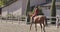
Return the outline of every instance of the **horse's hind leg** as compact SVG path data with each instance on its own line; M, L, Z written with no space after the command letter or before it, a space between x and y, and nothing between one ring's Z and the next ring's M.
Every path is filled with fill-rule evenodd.
M47 22L47 18L45 21L46 25L48 25Z
M35 28L36 32L37 32L37 23L35 23Z
M45 24L44 23L42 24L43 30L45 32Z
M40 23L41 28L41 32L42 32L42 24Z
M30 30L31 32L31 28L33 23L31 21Z

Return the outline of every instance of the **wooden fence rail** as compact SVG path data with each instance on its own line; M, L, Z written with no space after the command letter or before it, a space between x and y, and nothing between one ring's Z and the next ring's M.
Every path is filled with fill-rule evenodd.
M51 18L56 18L56 23L56 27L59 28L59 25L60 17L58 16L54 17L46 17L50 19L50 22L55 22L55 21L51 21Z

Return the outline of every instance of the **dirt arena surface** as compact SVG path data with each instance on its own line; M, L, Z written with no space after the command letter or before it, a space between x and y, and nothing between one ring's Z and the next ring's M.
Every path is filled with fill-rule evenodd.
M21 20L19 24L19 21L14 21L12 22L11 20L5 21L7 20L2 20L2 23L0 19L0 32L29 32L30 23L28 26L26 23L27 22L22 22ZM60 32L60 27L59 25L58 31L57 30L56 26L51 24L50 24L44 28L46 29L46 32L49 32ZM35 30L35 26L34 23L30 32L36 32ZM37 25L38 27L37 26L38 31L37 32L40 32L41 30L39 24Z

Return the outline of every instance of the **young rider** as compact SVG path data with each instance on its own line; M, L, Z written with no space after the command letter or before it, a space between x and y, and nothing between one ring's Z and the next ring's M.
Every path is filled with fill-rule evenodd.
M33 21L35 16L37 16L39 12L38 7L38 5L35 9L34 7L34 14L32 16L32 21Z

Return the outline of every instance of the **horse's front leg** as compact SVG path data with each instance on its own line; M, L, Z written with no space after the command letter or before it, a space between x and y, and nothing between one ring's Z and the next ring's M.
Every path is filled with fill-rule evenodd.
M37 23L35 23L35 28L36 32L37 32Z

